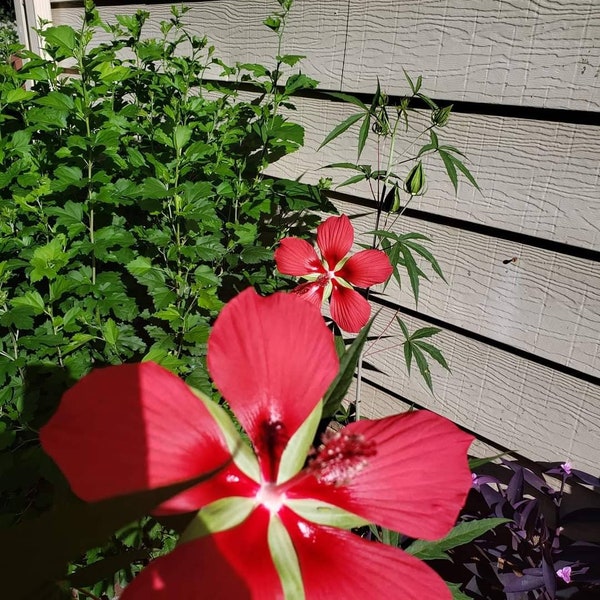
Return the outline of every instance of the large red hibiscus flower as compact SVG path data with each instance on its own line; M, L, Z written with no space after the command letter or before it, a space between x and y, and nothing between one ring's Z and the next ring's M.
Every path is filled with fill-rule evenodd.
M93 372L67 391L55 415L40 431L42 446L57 462L80 498L91 501L189 480L232 459L216 476L170 499L157 508L158 515L198 511L173 552L150 563L126 589L121 600L275 599L400 598L407 600L446 600L452 597L443 581L427 565L398 549L361 539L348 529L371 521L414 537L436 539L450 531L472 483L465 452L472 439L443 417L423 411L354 423L325 438L319 449L310 449L321 414L321 399L339 369L333 340L317 309L294 295L279 293L264 299L248 289L225 306L215 324L208 345L209 372L252 443L245 445L225 411L156 364L146 363L111 367Z
M354 238L354 230L349 218L345 214L338 217L330 217L317 227L317 244L322 258L320 259L313 246L303 239L292 237L282 239L280 245L275 253L275 260L280 273L304 278L308 281L296 287L293 291L317 305L331 297L330 307L333 320L344 330L350 332L358 332L368 321L370 314L370 306L366 299L351 286L366 287L385 282L394 271L387 256L382 250L364 250L348 257Z

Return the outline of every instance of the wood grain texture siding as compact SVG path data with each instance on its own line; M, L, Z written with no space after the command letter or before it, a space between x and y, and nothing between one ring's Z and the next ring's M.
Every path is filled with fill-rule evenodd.
M400 2L385 0L350 0L350 13L343 85L345 90L372 91L378 78L391 93L404 89L403 68L413 75L422 74L433 97L473 101L559 108L600 110L600 11L596 0L477 0L404 0Z
M580 468L595 471L600 460L600 391L598 387L450 332L444 331L435 338L436 345L441 348L452 369L450 374L430 360L435 395L430 394L418 373L407 376L402 347L402 333L395 320L395 311L383 306L374 324L373 334L392 336L366 347L364 359L382 372L363 370L364 377L448 418L472 431L535 460L563 460L568 457ZM407 406L387 394L365 389L361 395L362 413L365 417L376 418L406 410ZM411 331L427 325L423 321L401 316Z
M435 97L456 100L600 111L600 11L595 0L477 0L404 0L400 2L385 0L331 0L324 2L297 0L291 14L285 48L287 53L308 55L304 72L320 81L323 88L373 92L378 77L389 93L401 93L406 88L402 68L415 75L422 74L427 82L428 93ZM212 2L195 2L186 18L192 32L211 37L225 62L270 62L275 53L275 39L261 24L262 19L277 8L274 0L219 0ZM98 9L105 19L119 13L131 14L138 8L151 9L154 23L168 16L169 3L161 4L126 4ZM82 9L60 6L52 12L55 23L77 24Z
M600 376L600 264L421 221L416 219L389 217L389 229L397 233L416 231L429 236L433 242L425 244L438 260L448 281L448 286L436 276L425 260L418 261L425 272L431 276L431 281L422 281L418 310L425 314L595 376ZM385 289L385 296L394 303L414 308L415 304L406 272L401 269L402 291L393 279ZM375 221L374 214L352 219L361 242L370 243L372 237L360 234L373 230ZM345 202L336 201L335 206L343 213L350 215L364 214L365 209ZM517 257L517 262L506 264L502 261ZM383 291L383 286L376 286L376 291Z
M262 23L265 18L281 9L274 0L220 0L208 2L196 2L189 5L190 10L183 18L187 31L191 34L208 37L209 41L216 49L215 55L227 64L244 63L261 63L268 67L274 65L277 52L277 36ZM343 0L334 0L318 4L318 10L312 10L308 4L299 1L291 12L284 40L283 53L307 55L302 68L304 72L317 79L324 87L339 88L343 64L347 16L347 2ZM115 6L99 6L98 10L102 19L110 23L116 22L115 14L133 14L140 9L150 12L151 16L144 27L144 37L161 37L159 23L171 17L170 8L173 3L151 4L134 3ZM68 24L75 27L80 25L83 9L61 6L53 10L53 24ZM100 30L95 42L109 41L112 36ZM209 71L210 76L218 77L222 69L216 67ZM181 45L181 52L189 51L189 46Z
M466 153L466 162L481 188L479 192L462 179L456 196L438 157L432 157L425 162L428 190L424 197L415 199L411 206L425 211L591 249L600 248L600 138L597 127L456 113L439 133L440 143L453 144ZM269 168L269 172L275 175L293 177L303 174L306 181L315 183L320 177L331 176L337 184L353 174L349 171L320 169L324 165L337 162L356 162L357 126L317 152L318 147L333 128L357 109L351 105L323 100L299 98L295 100L298 110L289 115L305 127L305 147ZM377 148L368 144L360 160L361 164L378 165ZM363 183L339 189L367 198L371 197L369 186ZM405 143L398 147L398 156L405 149ZM399 167L398 175L406 174L406 168Z

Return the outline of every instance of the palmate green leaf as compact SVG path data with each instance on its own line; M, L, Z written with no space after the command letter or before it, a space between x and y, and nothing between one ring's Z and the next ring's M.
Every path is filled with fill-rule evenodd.
M317 151L329 143L347 130L359 120L364 117L363 113L359 113L351 116L335 127L326 137L317 150Z
M475 179L466 166L458 159L456 157L452 156L453 161L455 166L462 172L471 184L480 192L480 188Z
M458 524L452 529L448 535L440 540L433 541L415 540L406 550L407 552L418 558L423 560L448 559L447 551L459 546L466 544L476 539L499 525L509 522L511 519L499 518L487 518Z
M410 334L406 324L399 317L395 317L405 338L403 345L404 356L406 363L408 372L410 375L413 358L414 358L420 373L431 391L433 392L432 378L427 360L426 353L430 356L446 369L450 369L440 350L428 342L424 342L423 338L428 338L439 333L441 329L434 327L428 327L422 328Z
M343 181L343 182L336 186L336 189L356 183L366 179L368 177L364 174L358 174L360 175L355 175Z
M449 178L452 183L456 193L458 187L458 179L457 175L456 168L452 159L452 156L445 151L440 149L438 150L440 157L441 157L447 172Z
M73 496L40 518L30 521L0 532L0 547L10 549L3 557L2 593L5 597L17 600L39 598L38 591L48 582L64 579L68 562L74 560L88 549L103 545L116 530L150 512L158 505L177 494L212 477L229 464L229 460L217 468L194 479L157 489L114 498L95 503L86 503Z
M407 271L415 300L415 304L418 305L419 295L419 277L425 275L419 268L411 252L409 247L404 244L401 244L400 249L404 259L404 265Z
M429 250L422 245L411 241L404 241L405 245L412 249L429 262L435 272L442 280L446 282L446 280L440 265L437 260ZM429 240L426 236L423 236L424 239Z
M352 343L345 351L340 362L340 369L338 374L323 397L323 417L328 417L334 414L344 399L353 379L354 373L358 363L362 349L367 340L368 333L377 314L363 327Z
M368 171L368 165L358 165L353 163L345 162L341 162L339 163L334 163L326 165L321 168L340 168L353 170L358 171L364 173Z
M422 377L431 391L433 392L433 387L431 375L430 371L429 366L425 357L419 346L415 344L411 344L412 354L414 358L420 373Z
M358 142L357 156L357 160L359 159L365 147L368 136L370 130L371 118L371 113L369 112L364 118L363 122L359 131Z
M369 108L359 99L351 95L340 92L326 92L326 94L333 97L355 105L367 112L369 111Z
M419 340L413 340L413 344L417 346L421 350L426 352L444 368L449 371L451 371L441 351L430 343Z

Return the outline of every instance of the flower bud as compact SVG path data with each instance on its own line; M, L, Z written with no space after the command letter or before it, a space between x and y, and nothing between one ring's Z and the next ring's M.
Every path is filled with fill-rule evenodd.
M450 117L450 115L453 105L449 105L449 106L432 111L431 119L433 124L437 126L442 127L446 125Z
M404 189L408 194L415 195L419 195L424 192L425 184L425 176L421 161L419 161L411 170L405 180L404 185Z

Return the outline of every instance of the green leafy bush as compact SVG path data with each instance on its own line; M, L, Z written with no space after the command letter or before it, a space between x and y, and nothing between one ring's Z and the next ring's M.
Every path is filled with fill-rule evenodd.
M172 370L193 386L211 392L204 358L209 327L224 302L250 284L266 294L278 288L272 260L274 245L286 234L305 236L320 219L316 212L334 211L318 187L263 176L266 166L303 145L303 129L281 114L280 106L290 106L290 93L317 83L297 72L284 78L282 65L296 61L279 55L274 69L252 65L229 67L220 61L206 39L190 35L181 24L186 9L173 8L171 19L160 24L161 38L147 39L141 34L149 14L141 11L131 16L118 16L115 26L101 21L95 8L88 4L80 31L64 25L43 29L49 59L24 51L25 65L18 73L8 65L0 65L0 155L2 162L0 228L0 447L15 450L1 460L0 471L7 481L0 511L10 520L21 513L29 494L36 501L30 508L43 508L49 500L40 493L40 455L34 431L46 420L64 389L94 367L150 359ZM204 79L209 66L235 78L256 84L256 96L242 101L234 89ZM111 42L95 43L98 28L112 34ZM22 84L28 79L35 83L30 89Z

